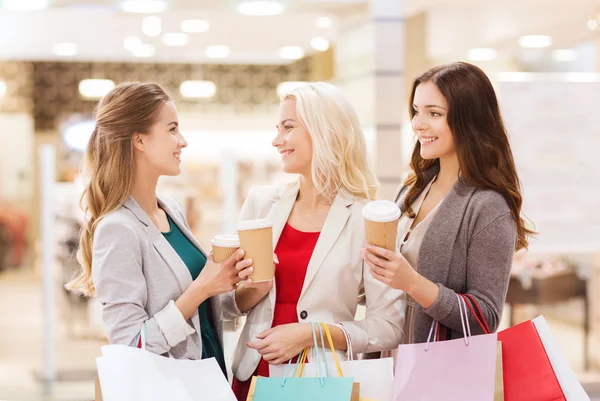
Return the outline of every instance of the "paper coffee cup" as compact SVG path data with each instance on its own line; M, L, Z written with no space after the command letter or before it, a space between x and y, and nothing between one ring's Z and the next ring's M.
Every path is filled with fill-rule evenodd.
M261 219L257 220L251 220L241 221L236 225L241 247L245 251L244 259L252 259L253 272L249 277L253 282L267 281L273 279L274 275L273 248L272 221L266 219Z
M221 263L223 262L236 252L236 250L240 248L240 243L238 235L216 235L212 240L213 258L216 263Z
M365 219L366 241L369 244L395 251L396 247L397 229L401 211L395 203L388 201L383 200L379 201L373 201L367 204L363 210L363 215Z

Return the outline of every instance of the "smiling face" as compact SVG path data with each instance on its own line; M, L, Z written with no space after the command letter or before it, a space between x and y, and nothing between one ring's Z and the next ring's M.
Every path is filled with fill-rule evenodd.
M273 139L272 144L280 153L284 172L294 174L299 174L307 176L311 176L311 167L313 154L312 141L309 133L306 129L300 122L296 112L296 99L289 98L282 101L279 108L277 128L277 136Z
M172 101L167 101L161 107L156 116L155 122L150 128L147 134L137 134L134 138L134 145L136 149L136 163L141 163L144 167L144 171L152 172L159 176L163 175L172 176L180 174L181 170L181 158L182 149L188 145L179 130L179 122L176 107Z
M456 155L456 148L453 135L448 124L447 118L448 112L448 105L447 101L440 91L435 83L431 81L427 81L418 85L415 91L413 102L413 109L412 128L420 143L420 154L423 159L434 159L443 158L447 156Z

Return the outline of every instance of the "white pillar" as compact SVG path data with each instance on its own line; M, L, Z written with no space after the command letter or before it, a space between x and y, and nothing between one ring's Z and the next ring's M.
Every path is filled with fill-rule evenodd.
M223 199L222 212L222 224L221 229L223 234L236 234L236 224L238 212L238 164L235 152L231 149L225 149L222 153L220 165L220 171L221 191Z
M343 87L346 93L359 112L359 116L364 127L370 152L378 178L382 185L379 194L380 199L390 199L401 182L401 177L408 167L406 152L403 148L402 129L408 118L406 103L404 76L405 64L405 23L402 13L403 0L372 0L369 15L352 16L342 20L340 26L341 36L336 49L336 67L338 84Z
M42 375L44 390L44 394L48 395L52 394L54 382L56 377L55 362L54 335L55 310L54 305L54 283L55 255L54 220L55 216L54 197L55 175L55 149L53 145L44 144L39 147L40 173L40 193L41 197L40 208L41 257L42 263L43 305L43 354Z

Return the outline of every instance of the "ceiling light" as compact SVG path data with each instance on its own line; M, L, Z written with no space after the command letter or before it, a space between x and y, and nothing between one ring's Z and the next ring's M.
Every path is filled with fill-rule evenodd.
M125 0L120 3L120 7L122 11L126 12L135 13L149 13L151 14L164 12L168 7L167 1L161 0Z
M189 80L181 83L180 87L180 91L181 95L185 98L210 98L214 96L216 92L216 85L211 81L195 80Z
M279 97L281 97L300 86L306 85L307 83L308 82L300 81L286 81L288 82L283 82L278 85L277 88L277 93Z
M65 57L77 55L76 54L78 49L77 44L73 43L57 43L53 46L52 50L54 54L58 56L67 56Z
M81 95L85 98L90 99L98 99L102 97L115 87L115 83L111 80L105 79L86 79L79 82L79 91Z
M155 47L150 44L142 44L137 48L132 51L132 52L135 57L142 58L149 58L155 55Z
M142 25L142 30L144 34L151 37L155 37L159 35L162 31L162 21L160 17L154 16L149 16L144 18Z
M281 14L283 12L284 8L283 4L277 1L246 1L241 3L237 6L237 10L242 14L252 16L269 16Z
M224 58L228 57L231 53L231 49L227 46L221 45L214 45L212 46L208 46L205 51L206 56L210 58Z
M328 17L318 17L315 21L315 26L319 28L328 28L332 27L333 23L332 19Z
M554 61L561 62L566 62L573 61L577 59L577 53L575 50L571 49L557 49L552 52L552 58Z
M5 96L7 92L7 84L5 82L1 81L0 82L0 97Z
M124 39L123 44L124 42L124 48L129 51L133 52L137 49L142 46L142 44L141 40L137 37L132 36Z
M4 8L12 10L25 11L35 11L44 9L49 6L49 0L3 0L2 4Z
M177 46L179 47L187 45L189 41L189 37L187 34L183 33L165 33L162 37L162 43L168 46Z
M326 39L322 37L314 37L311 41L311 45L315 50L320 51L325 51L329 49L329 41Z
M473 48L468 50L467 57L472 61L488 61L496 59L497 54L496 50L491 48Z
M552 45L552 37L545 35L528 35L519 37L519 45L524 48L543 48L548 47Z
M587 20L587 25L588 29L592 30L596 30L598 28L598 24L599 25L597 20L589 20L588 22Z
M210 25L207 21L203 20L183 20L180 27L183 32L192 33L200 33L208 31Z
M66 129L62 136L64 141L69 148L78 151L85 151L86 148L92 133L95 128L95 122L90 120L73 124Z
M296 60L304 57L304 51L301 47L297 46L285 46L280 48L279 52L279 56L284 59Z

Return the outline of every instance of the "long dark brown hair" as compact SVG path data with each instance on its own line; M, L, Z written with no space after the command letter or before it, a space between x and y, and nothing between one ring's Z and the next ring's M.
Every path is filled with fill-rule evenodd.
M464 61L432 68L414 80L409 103L409 112L412 120L415 113L413 105L416 88L422 83L433 82L448 102L447 122L454 139L462 179L468 184L477 188L493 190L501 194L507 202L517 226L517 250L528 247L528 238L536 233L527 228L524 220L521 215L522 199L520 181L518 177L507 133L501 115L495 92L487 76L480 68ZM411 211L410 206L427 185L423 173L429 168L439 163L439 159L423 159L420 153L421 145L417 140L411 158L411 172L405 182L409 189L404 200L404 210Z

